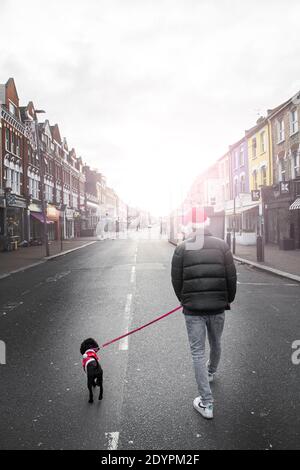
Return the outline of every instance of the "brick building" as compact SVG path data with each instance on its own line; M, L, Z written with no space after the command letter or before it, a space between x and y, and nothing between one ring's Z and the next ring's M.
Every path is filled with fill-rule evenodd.
M5 84L0 84L0 107L1 155L0 186L1 190L0 197L0 249L8 248L7 242L8 236L11 243L25 239L26 229L27 203L26 194L26 178L24 156L24 148L26 137L25 128L21 120L19 105L19 99L14 79L10 78Z
M266 235L266 241L272 243L282 245L285 240L290 240L290 244L300 249L300 211L297 204L292 205L300 195L300 142L299 131L300 93L279 106L275 111L269 112L268 120L270 124L272 141L273 173L273 185L264 189L264 195Z

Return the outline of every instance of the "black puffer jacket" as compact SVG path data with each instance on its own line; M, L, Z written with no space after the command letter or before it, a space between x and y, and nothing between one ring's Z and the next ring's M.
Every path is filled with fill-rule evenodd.
M183 307L186 313L198 315L205 314L215 314L230 309L230 303L234 300L236 292L236 269L234 263L232 254L228 246L223 240L213 237L207 229L205 229L204 241L203 248L195 250L189 250L188 242L195 242L195 236L181 243L175 250L172 261L172 282L175 292Z

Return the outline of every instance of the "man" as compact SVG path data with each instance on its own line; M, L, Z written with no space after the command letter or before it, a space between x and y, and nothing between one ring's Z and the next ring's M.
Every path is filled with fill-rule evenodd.
M230 304L234 300L236 292L236 271L231 251L228 246L223 240L213 237L207 227L208 220L205 211L193 208L191 217L193 230L191 235L175 249L172 261L172 283L176 294L183 307L184 314L198 388L200 396L194 400L193 406L203 417L209 419L213 419L213 398L210 385L214 378L221 357L221 338L223 330L226 310L230 309ZM208 335L210 350L209 362L205 361L205 349L206 331Z

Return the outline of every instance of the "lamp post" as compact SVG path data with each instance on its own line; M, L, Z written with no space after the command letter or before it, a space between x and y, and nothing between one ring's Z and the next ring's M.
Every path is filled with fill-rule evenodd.
M235 254L236 250L236 196L234 196L234 208L233 213L234 211L233 229L233 234L232 249L232 253Z
M37 120L35 120L36 144L37 142L37 153L39 162L40 170L41 195L42 214L43 218L43 224L44 240L46 252L46 257L50 256L49 247L48 237L47 218L47 203L45 199L44 188L44 164L42 160L40 148L40 144L38 124ZM35 110L35 113L38 114L45 113L45 110Z
M61 204L61 206L60 208L62 213L61 220L61 251L63 251L63 247L64 231L64 227L65 213L67 206L66 204Z

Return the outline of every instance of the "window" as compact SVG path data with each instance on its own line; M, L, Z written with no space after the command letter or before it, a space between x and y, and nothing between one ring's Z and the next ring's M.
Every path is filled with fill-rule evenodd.
M278 143L283 141L285 139L284 122L283 118L277 121L277 133Z
M285 160L283 159L282 158L279 162L278 168L279 170L279 181L282 182L282 181L284 182L286 178L285 173L286 175L286 169Z
M262 165L261 172L261 184L264 186L268 185L267 184L267 169L265 165L263 167Z
M292 178L295 178L300 177L299 159L299 153L296 151L292 153L291 162L291 170Z
M11 151L14 155L15 153L15 137L14 133L11 133Z
M292 135L298 131L298 113L296 108L290 112L290 135Z
M246 185L245 176L243 173L240 177L240 191L241 193L245 193L246 191Z
M48 185L50 184L45 184L45 198L47 202L53 202L53 190L52 186Z
M238 167L238 154L237 149L234 153L234 169L237 169Z
M18 137L16 137L16 155L19 156L20 156L20 138Z
M261 131L260 138L260 149L261 153L264 153L266 150L266 134L264 130L262 133Z
M239 161L239 165L242 166L244 165L244 145L242 145L240 146Z
M252 140L252 158L256 158L257 147L257 143L256 138L255 136Z
M61 202L61 190L57 189L56 190L56 201L57 203Z
M253 173L253 186L254 190L257 190L258 189L257 174L257 170L254 170Z
M20 194L20 183L21 179L20 176L20 172L17 170L13 170L9 168L5 168L6 186L7 188L11 188L12 192L16 194Z
M5 136L5 147L7 151L10 151L10 133L9 129L6 129Z
M9 102L9 111L12 115L16 116L17 114L17 109L15 105L10 101Z
M235 198L238 194L238 177L235 177L234 180L234 196Z

